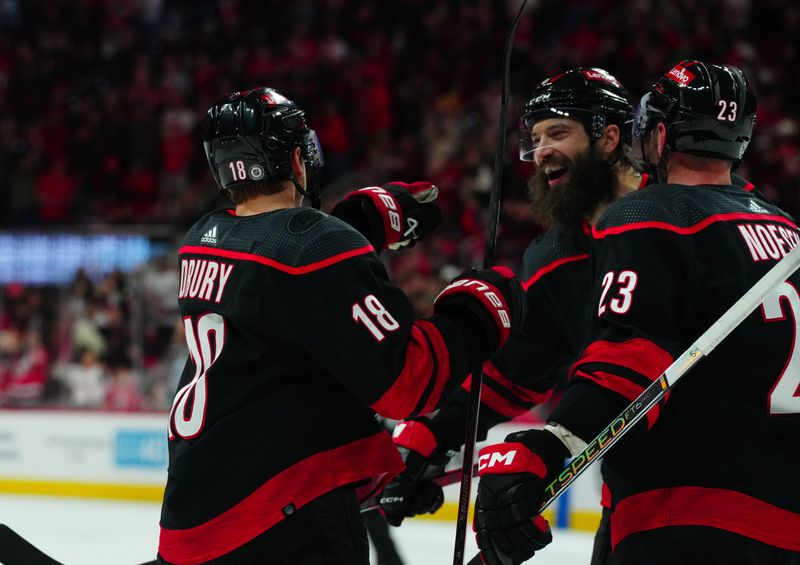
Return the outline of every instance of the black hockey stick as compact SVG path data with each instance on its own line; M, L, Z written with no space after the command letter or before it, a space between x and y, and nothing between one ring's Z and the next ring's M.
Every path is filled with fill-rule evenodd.
M507 110L509 98L509 69L514 36L518 22L529 0L524 0L510 25L504 48L503 65L501 73L501 109L499 118L497 142L494 162L493 181L489 204L490 214L487 237L487 246L484 258L484 268L491 268L494 259L500 211L500 201L506 134ZM464 460L460 488L453 561L453 565L463 565L464 559L465 539L473 473L472 467L475 448L482 381L482 367L479 365L472 369L470 397L464 443Z
M4 565L64 565L52 558L37 548L5 524L0 524L0 562ZM157 561L153 560L140 565L157 565Z
M800 267L800 245L796 247L774 266L740 298L652 383L579 454L571 460L560 474L545 490L549 497L542 505L539 514L548 507L593 463L604 455L626 433L647 414L650 409L661 400L677 381L687 373L702 359L707 356L762 303L769 293L780 283L784 281ZM476 555L466 565L481 565L480 555Z
M51 558L27 541L5 524L0 524L0 563L7 565L62 565L61 563Z
M44 553L22 537L5 524L0 524L0 564L7 565L63 565ZM442 487L454 484L460 480L462 472L461 467L446 472L432 479L432 481ZM379 494L365 501L361 506L362 513L379 508ZM156 565L157 561L153 560L140 565ZM472 473L477 472L477 465L473 465Z

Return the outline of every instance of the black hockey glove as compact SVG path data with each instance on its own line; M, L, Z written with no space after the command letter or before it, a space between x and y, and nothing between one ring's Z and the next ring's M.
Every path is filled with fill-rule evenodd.
M405 462L406 468L385 487L381 494L379 501L388 523L394 526L400 526L404 518L426 513L435 513L443 503L443 488L430 480L442 473L451 456L439 446L441 445L430 426L430 420L424 416L398 423L394 430L393 439Z
M442 212L434 202L438 195L438 187L428 182L407 183L395 181L385 184L381 187L373 186L351 192L335 205L331 213L354 227L366 237L378 252L386 247L394 250L404 247L411 247L426 234L434 229L441 222Z
M507 339L521 327L527 310L527 299L519 281L510 269L503 267L497 267L480 271L470 267L460 274L437 297L434 302L434 312L452 317L457 321L464 331L470 354L470 362L483 362L505 343Z
M545 489L563 468L564 460L570 455L568 450L556 436L545 430L530 430L511 434L506 437L506 443L484 447L479 454L479 480L473 526L484 563L488 565L517 565L531 558L535 552L543 548L552 541L552 535L547 521L539 515L538 511L545 499Z

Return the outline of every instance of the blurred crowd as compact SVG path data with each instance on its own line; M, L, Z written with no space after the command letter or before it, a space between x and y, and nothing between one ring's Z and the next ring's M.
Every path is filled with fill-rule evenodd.
M206 107L223 93L261 85L273 86L303 106L324 147L325 208L349 189L394 180L428 180L438 185L445 218L438 232L413 249L386 260L393 277L410 296L420 315L427 314L432 297L463 265L482 263L500 108L500 68L505 35L520 0L375 1L367 0L79 0L4 0L0 2L0 220L5 228L167 224L178 234L206 210L224 203L215 189L200 142L199 125ZM789 212L799 215L800 119L794 100L800 100L798 44L800 4L787 0L530 0L514 43L497 263L517 268L524 248L541 229L532 219L526 199L526 180L533 170L516 159L516 121L530 92L541 79L576 65L601 66L625 82L635 100L659 74L684 57L739 65L753 81L759 103L756 134L740 171ZM175 301L174 259L165 257L134 273L115 273L97 281L79 273L69 288L4 287L0 308L0 405L50 403L113 409L164 409L184 357Z

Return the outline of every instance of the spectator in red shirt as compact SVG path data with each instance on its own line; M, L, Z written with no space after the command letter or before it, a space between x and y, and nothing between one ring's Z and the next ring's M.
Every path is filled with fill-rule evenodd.
M35 189L39 220L45 223L66 222L72 219L71 203L76 191L76 179L67 171L66 162L62 157L53 161L50 168L43 173L37 180Z

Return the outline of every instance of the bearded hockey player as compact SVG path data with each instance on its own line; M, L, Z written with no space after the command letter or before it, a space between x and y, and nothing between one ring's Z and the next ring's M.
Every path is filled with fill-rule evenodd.
M408 244L428 230L436 215L422 204L433 187L426 183L396 183L354 191L336 211L351 224L300 204L305 196L318 203L320 193L312 180L322 163L322 152L301 108L271 88L260 88L226 95L208 110L204 125L204 147L215 181L235 206L205 214L188 232L178 253L181 282L179 302L190 354L169 414L169 471L162 509L159 563L237 563L367 565L368 543L358 504L403 468L391 439L376 420L375 413L397 419L429 411L463 381L471 364L483 362L515 332L524 315L524 297L519 282L504 270L467 271L436 298L433 317L414 321L409 300L389 279L375 252L381 247Z
M520 121L520 159L535 162L536 171L529 181L533 214L549 229L528 247L524 256L522 274L530 306L522 330L484 365L478 437L485 438L488 429L523 413L548 399L554 387L564 384L570 364L574 362L589 337L591 303L591 226L612 201L644 186L649 177L640 173L631 156L630 133L634 110L626 90L615 77L603 69L581 67L545 79L534 92ZM418 417L399 426L395 439L406 457L407 470L384 489L384 509L390 521L398 525L404 517L436 510L442 501L441 488L425 478L441 469L464 441L470 384L468 380L448 404L432 417ZM603 564L611 548L606 513L597 537L593 564ZM609 493L604 491L604 507L609 507Z
M544 521L535 514L545 499L545 488L563 467L564 458L578 453L769 269L798 242L798 227L786 213L732 182L731 167L743 157L754 127L756 102L748 80L738 68L686 60L663 74L641 100L635 119L634 134L664 183L647 187L611 204L595 226L593 325L590 342L572 368L569 387L545 429L523 432L481 452L489 463L481 472L474 522L484 562L490 565L524 563L541 545ZM616 565L723 565L786 565L800 562L800 475L795 471L800 452L800 374L795 370L800 274L775 287L771 295L640 424L604 458L612 493L611 535ZM514 452L513 464L502 464Z

